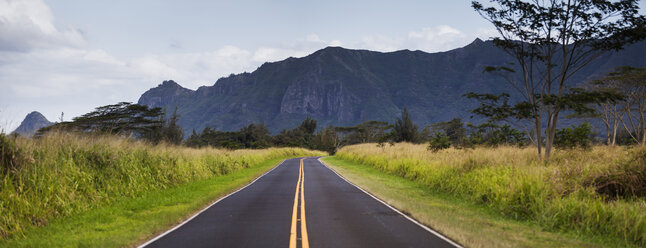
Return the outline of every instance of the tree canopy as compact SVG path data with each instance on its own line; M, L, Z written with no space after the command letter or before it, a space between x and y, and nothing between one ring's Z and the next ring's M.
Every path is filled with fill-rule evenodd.
M492 23L500 36L494 38L494 44L509 54L515 60L507 66L488 66L485 71L500 75L522 99L515 103L508 103L509 94L497 95L472 93L465 96L480 100L484 104L473 112L501 120L512 118L532 123L539 157L542 157L544 141L545 158L549 158L561 112L565 110L588 111L587 105L601 95L568 88L566 83L576 73L606 52L621 49L627 45L646 38L645 17L638 14L638 0L609 1L605 0L532 1L510 0L491 0L489 6L477 1L472 1L472 7L485 19Z

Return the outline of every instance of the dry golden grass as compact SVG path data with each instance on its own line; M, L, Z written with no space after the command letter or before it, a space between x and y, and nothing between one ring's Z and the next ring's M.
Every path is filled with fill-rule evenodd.
M597 235L607 235L621 238L639 245L646 245L646 199L643 197L646 183L646 148L606 147L598 146L586 151L582 150L556 150L548 163L538 160L535 149L510 147L463 149L448 149L433 153L427 150L425 145L401 143L391 146L378 147L374 144L365 144L345 147L336 154L338 158L374 167L391 174L415 181L439 192L448 193L487 207L506 216L522 220L533 220L549 230L560 230Z

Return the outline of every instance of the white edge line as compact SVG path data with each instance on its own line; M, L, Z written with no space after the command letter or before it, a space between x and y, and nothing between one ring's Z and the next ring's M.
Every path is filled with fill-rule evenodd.
M449 243L455 247L462 248L462 246L458 244L454 241L446 237L442 234L435 231L407 215L403 213L397 209L371 194L365 190L351 182L339 174L334 170L327 166L325 162L321 161L321 158L316 159L326 167L342 179L351 185L355 187L376 200L394 211L398 213L410 221L414 223L429 232Z
M264 176L277 168L284 163L288 159L284 159L280 163L270 170L261 175L243 187L220 198L211 204L201 210L183 222L177 225L163 233L157 236L143 244L142 244L136 248L142 248L150 244L179 228L193 219L199 215L219 202L232 195L244 189L254 183L258 180Z

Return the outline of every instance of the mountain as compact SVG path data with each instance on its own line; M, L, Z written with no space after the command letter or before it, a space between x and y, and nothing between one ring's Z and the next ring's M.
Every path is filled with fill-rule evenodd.
M14 133L29 137L33 135L38 129L52 125L53 123L49 121L39 112L35 111L29 113L21 123L14 131Z
M470 110L478 104L461 96L467 92L491 93L514 92L500 77L482 72L485 66L506 65L513 60L491 42L477 39L467 46L445 52L433 53L404 50L386 53L364 50L354 50L337 47L328 47L301 58L291 58L271 63L265 63L253 72L234 75L219 79L213 86L203 86L195 90L186 89L173 81L166 81L144 93L137 103L154 107L164 107L171 112L177 106L181 124L188 132L192 129L200 131L206 126L215 127L219 130L235 130L252 122L264 122L272 132L295 127L308 115L317 120L320 127L331 125L340 126L354 125L366 120L394 121L404 107L408 108L414 121L421 126L460 117L469 122ZM576 73L568 83L574 85L599 76L620 65L646 66L643 56L646 52L646 41L633 45L621 51L606 54L596 60L583 70Z

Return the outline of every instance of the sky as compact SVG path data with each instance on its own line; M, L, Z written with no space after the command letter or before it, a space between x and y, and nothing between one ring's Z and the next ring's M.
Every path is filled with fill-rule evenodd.
M467 45L476 38L487 39L496 35L491 25L479 16L470 6L470 0L325 0L243 0L229 1L207 0L82 0L0 0L0 130L8 132L16 128L30 111L40 111L51 121L67 120L91 111L96 107L119 102L136 102L141 94L165 80L173 79L186 88L195 89L204 85L213 85L219 78L227 75L253 71L264 62L279 61L289 57L302 57L320 49L331 46L387 52L405 49L432 52L445 51ZM646 6L642 0L639 5L643 10Z

